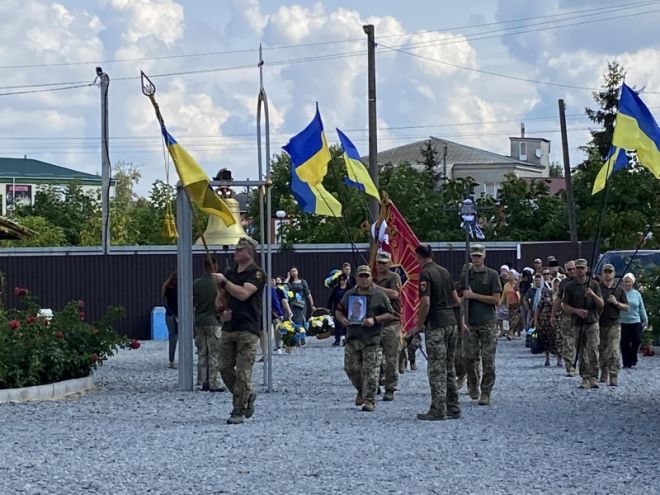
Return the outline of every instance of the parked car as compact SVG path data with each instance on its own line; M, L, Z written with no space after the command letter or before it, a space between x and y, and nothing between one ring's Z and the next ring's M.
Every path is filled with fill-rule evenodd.
M660 250L639 250L626 272L632 272L638 280L647 283L657 279L660 275ZM635 250L617 250L615 251L606 251L600 258L595 266L594 273L599 276L602 272L602 267L608 263L614 266L617 280L625 274L624 272Z

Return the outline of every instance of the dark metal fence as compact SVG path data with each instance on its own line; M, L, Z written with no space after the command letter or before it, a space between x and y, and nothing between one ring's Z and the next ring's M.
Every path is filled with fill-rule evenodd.
M154 248L125 247L113 249L113 253L105 256L96 249L65 248L59 249L0 249L0 269L5 275L5 305L13 308L18 302L14 295L14 287L25 287L39 298L43 307L58 310L71 300L85 300L86 314L91 320L98 319L109 306L123 306L127 317L116 325L119 331L135 338L147 339L151 336L150 315L153 307L163 305L160 286L176 266L176 253L174 247ZM329 292L322 284L331 269L340 267L347 260L354 266L362 263L361 254L352 252L349 246L343 245L323 246L296 246L293 251L273 252L274 275L285 275L290 266L298 266L301 276L307 280L317 305L325 307ZM505 263L521 268L535 258L554 254L561 262L563 254L570 252L570 243L551 243L536 245L508 243L486 243L488 249L486 263L494 269ZM455 246L433 243L435 260L449 270L456 279L465 260L464 247L459 244ZM201 275L204 253L196 250L193 262L194 277ZM232 260L231 253L216 250L215 255L221 267L227 266ZM368 259L366 246L360 246L362 256Z

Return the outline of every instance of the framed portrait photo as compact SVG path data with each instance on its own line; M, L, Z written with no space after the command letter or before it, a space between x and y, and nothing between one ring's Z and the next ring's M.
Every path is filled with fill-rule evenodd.
M348 295L348 319L351 325L362 325L362 323L366 317L367 313L367 297L364 295Z

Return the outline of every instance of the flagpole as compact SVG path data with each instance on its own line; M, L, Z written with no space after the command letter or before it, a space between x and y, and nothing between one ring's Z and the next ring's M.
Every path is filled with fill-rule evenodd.
M268 99L263 84L263 64L262 47L260 43L259 50L259 79L260 85L257 104L257 126L258 172L260 181L264 180L264 167L262 155L261 120L263 107L265 142L265 153L267 162L265 166L265 185L259 188L261 247L261 263L268 279L265 288L265 297L263 301L262 320L263 328L267 336L267 341L264 371L264 382L267 392L272 392L272 343L273 337L271 333L272 321L272 293L270 282L273 275L272 264L271 235L272 224L271 185L270 143ZM264 213L264 198L265 202L265 216Z

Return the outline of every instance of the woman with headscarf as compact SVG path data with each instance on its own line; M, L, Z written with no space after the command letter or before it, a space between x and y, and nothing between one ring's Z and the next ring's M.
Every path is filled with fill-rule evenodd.
M511 269L509 279L507 283L511 286L512 290L507 292L506 298L509 314L509 337L514 339L520 337L523 330L523 323L521 309L521 300L519 288L520 278L520 274L515 269Z
M561 354L557 345L557 327L551 323L550 318L552 310L554 298L554 294L553 283L550 284L550 289L544 281L541 287L535 294L534 303L535 325L539 342L546 356L545 365L546 367L550 366L550 353L556 353L558 366L561 366L562 361Z
M633 287L636 281L635 276L631 273L626 273L623 277L622 282L628 302L628 311L620 311L621 331L621 341L620 343L622 356L623 368L630 368L637 365L638 350L640 346L643 327L648 324L648 318L642 296L640 292Z

